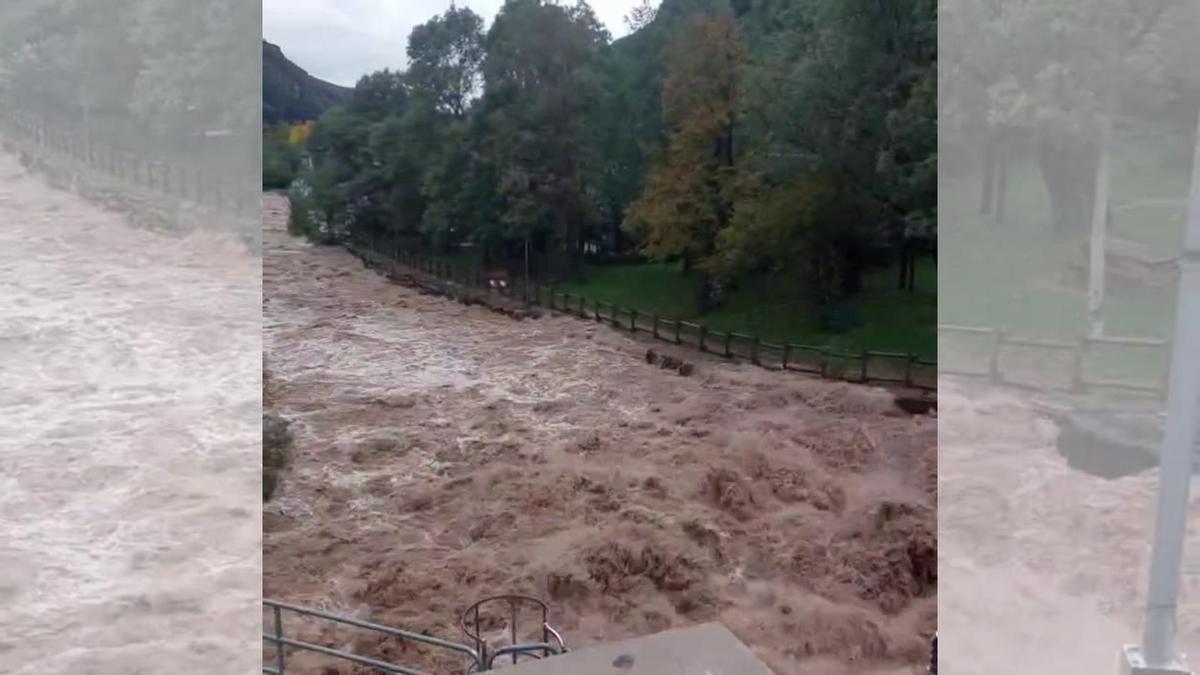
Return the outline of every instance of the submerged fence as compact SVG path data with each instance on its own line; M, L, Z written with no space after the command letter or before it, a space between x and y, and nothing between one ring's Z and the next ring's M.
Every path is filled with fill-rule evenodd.
M825 378L862 383L898 384L926 390L936 390L938 362L910 352L840 349L828 346L766 341L756 334L717 330L703 323L662 316L564 291L552 285L520 282L495 288L488 285L479 266L455 264L402 251L381 253L362 240L347 244L355 254L386 270L398 265L461 287L497 293L527 304L601 323L635 334L642 333L662 342L694 348L704 353L731 359L741 359L761 367L775 370L812 373Z
M150 156L142 152L125 149L90 136L82 130L56 126L41 116L0 106L0 135L30 155L52 158L107 177L121 184L169 197L193 202L217 209L244 212L255 208L260 197L258 185L246 185L218 169L197 166L196 162Z

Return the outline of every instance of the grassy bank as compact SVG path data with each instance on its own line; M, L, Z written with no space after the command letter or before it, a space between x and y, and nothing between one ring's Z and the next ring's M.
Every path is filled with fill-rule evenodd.
M720 309L701 315L697 305L696 280L681 274L676 264L617 265L587 267L583 282L558 286L560 290L647 313L703 323L718 331L733 331L757 335L768 342L786 342L835 347L842 349L914 352L925 358L936 358L937 271L931 260L923 260L919 266L915 293L895 290L897 271L893 269L877 270L867 275L862 292L847 301L847 313L853 318L852 327L838 334L822 329L818 317L804 297L803 290L787 280L776 277L761 277L748 280L732 291Z

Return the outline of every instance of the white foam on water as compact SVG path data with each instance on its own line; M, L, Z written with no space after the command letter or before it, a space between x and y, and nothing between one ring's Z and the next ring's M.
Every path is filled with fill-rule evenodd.
M255 672L259 666L261 567L261 263L236 245L213 234L174 238L130 228L123 219L25 173L11 157L0 155L0 603L0 672L16 675Z

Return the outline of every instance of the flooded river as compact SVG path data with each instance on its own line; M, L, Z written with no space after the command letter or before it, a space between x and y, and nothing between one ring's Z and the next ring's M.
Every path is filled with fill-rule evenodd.
M259 436L261 264L238 245L200 233L181 239L131 229L121 216L100 209L25 172L14 158L0 153L0 605L0 671L8 675L210 673L252 673L258 669L261 519Z
M457 616L472 601L500 592L524 592L548 599L552 623L577 647L709 620L722 620L781 674L832 675L920 672L936 616L935 419L895 414L889 392L765 371L659 345L654 348L697 363L693 377L658 369L644 360L649 344L593 322L558 316L520 321L392 284L343 250L310 246L267 223L264 261L264 334L269 382L265 404L292 420L296 435L295 462L265 512L264 591L272 596L462 641ZM406 644L309 626L298 629L307 638L443 673L459 672L462 662ZM302 673L334 673L325 661L297 655L288 665ZM282 204L271 204L276 218L286 218Z

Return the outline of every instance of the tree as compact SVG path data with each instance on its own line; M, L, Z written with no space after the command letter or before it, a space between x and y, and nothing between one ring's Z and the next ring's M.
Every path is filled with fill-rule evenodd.
M466 114L470 102L478 91L481 81L481 68L484 55L482 41L483 20L468 8L452 7L442 15L414 28L410 35L407 50L410 66L408 75L415 94L427 98L438 110L460 118Z
M816 173L838 184L842 207L833 212L837 226L821 229L831 240L829 247L840 258L843 292L852 293L859 289L863 271L886 253L911 268L912 238L920 236L932 242L936 226L936 118L932 104L936 89L936 9L931 0L905 0L883 4L869 0L799 0L775 6L775 15L760 22L776 26L753 59L748 78L746 114L756 139L748 153L768 183L780 184L798 175ZM905 286L912 287L911 274L906 273ZM798 226L796 236L808 237Z
M663 155L651 170L644 190L631 207L630 219L642 238L644 249L653 258L683 257L685 271L691 271L694 262L702 262L715 252L718 234L730 223L736 178L734 132L739 105L741 75L745 54L736 22L728 12L696 18L669 47L667 59L668 68L663 90L663 116L668 129L668 142ZM702 307L708 303L708 291L705 287ZM705 44L705 50L697 52L694 45Z
M130 108L153 128L165 134L200 134L206 130L225 129L245 138L260 124L261 90L259 74L245 67L245 63L256 63L262 52L256 10L240 0L208 0L201 2L186 0L136 0L134 17L130 25L132 40L140 51L142 64L135 81Z
M597 81L592 67L608 36L585 1L569 7L538 0L507 0L486 37L484 114L487 118L488 152L497 172L499 197L504 203L501 219L508 227L508 236L519 240L546 237L554 254L550 259L555 272L561 275L577 275L581 264L581 233L595 215L595 208L584 181L585 146L582 125L587 110L597 99Z
M657 7L651 4L650 0L641 0L640 4L632 8L628 14L623 17L624 22L630 32L635 32L649 25L655 18L657 14Z
M1090 220L1103 117L1114 112L1121 99L1163 79L1164 50L1161 38L1167 13L1181 11L1184 4L1171 0L1075 0L1047 5L1032 3L1006 3L995 0L955 0L945 3L941 18L946 52L962 56L947 61L941 114L965 134L993 139L1003 133L1008 145L1022 141L1032 144L1050 200L1052 220L1057 230L1067 233L1084 228ZM994 189L989 178L998 143L984 144L985 193Z

